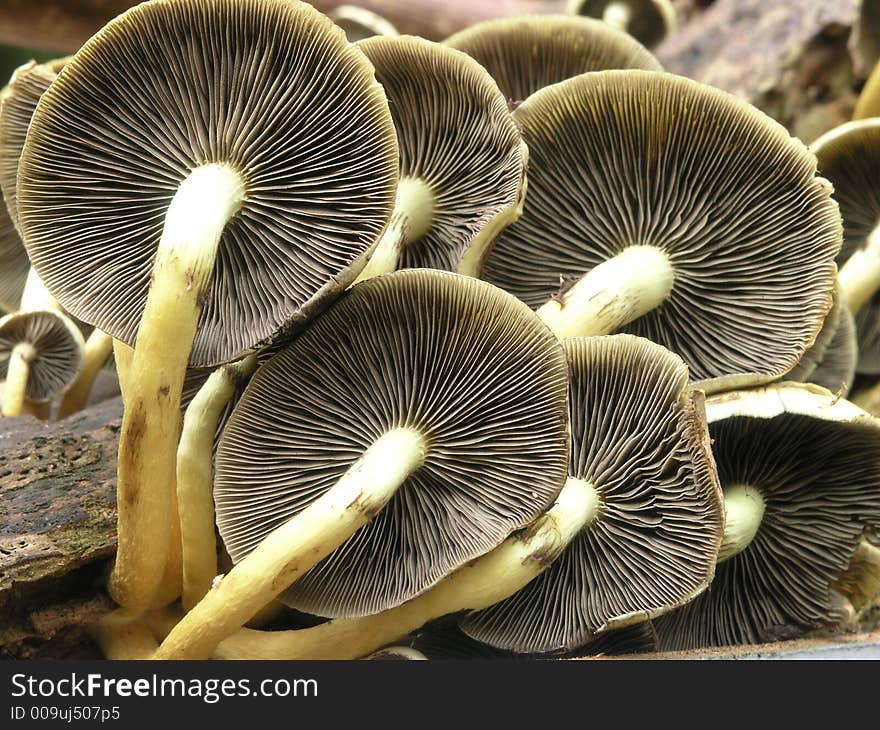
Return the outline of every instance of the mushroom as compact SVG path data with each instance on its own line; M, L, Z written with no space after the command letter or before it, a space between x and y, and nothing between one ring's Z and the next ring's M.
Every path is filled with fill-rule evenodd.
M461 627L471 637L499 648L522 653L570 651L590 641L595 634L665 612L692 599L711 582L722 531L722 504L702 410L702 394L689 391L687 369L681 359L654 343L627 334L608 337L567 340L565 345L570 361L571 452L568 478L590 485L597 503L595 513L553 565L519 592L485 610L464 616Z
M529 189L522 217L502 233L487 259L481 276L529 303L560 337L585 336L620 330L652 339L682 356L699 388L714 390L774 380L795 366L816 336L832 303L834 260L841 243L841 220L828 183L815 175L815 157L771 118L725 92L671 74L634 70L609 70L578 76L537 91L514 112L530 150Z
M850 403L815 385L786 382L748 391L732 392L707 399L706 412L726 507L726 522L719 562L710 589L685 606L654 621L662 650L761 642L782 636L793 636L832 621L837 604L832 586L841 578L859 547L866 528L880 523L880 422Z
M639 622L643 617L669 610L699 593L711 580L722 532L722 504L702 413L702 394L689 389L687 371L679 357L640 337L618 335L564 341L570 363L569 402L571 441L568 477L555 504L528 528L408 602L373 616L337 620L301 631L277 632L240 631L219 644L215 657L230 658L344 659L362 656L413 631L434 618L463 611L483 611L466 615L462 623L467 634L496 647L521 653L567 653L586 644L600 631Z
M388 96L400 147L400 176L393 216L359 280L400 268L428 267L475 275L487 249L501 229L519 216L525 191L525 167L527 152L501 92L486 70L466 54L415 36L375 37L356 44L376 67L376 76Z
M463 51L479 62L493 77L513 108L539 89L585 72L634 68L657 71L663 70L656 58L632 37L599 21L581 17L547 15L497 19L476 23L445 40L444 45Z
M654 48L675 31L676 25L676 17L675 8L670 0L568 0L568 10L570 14L599 18L616 29L627 32L648 48Z
M330 20L305 3L282 0L214 0L210 2L151 0L122 13L86 42L39 100L22 154L17 189L20 228L34 266L68 311L134 347L120 438L118 492L119 546L110 584L111 596L133 614L147 607L161 579L167 553L182 382L186 366L212 366L237 359L287 329L303 325L351 282L390 216L397 170L397 147L387 102L367 60Z
M348 41L354 42L377 35L384 36L394 36L398 35L396 28L388 21L378 14L365 8L347 4L338 6L327 13L331 20L345 31Z
M282 599L297 609L324 616L358 616L396 606L429 588L457 567L482 554L537 517L560 491L568 462L566 357L557 340L526 305L486 282L446 272L422 269L399 271L362 282L256 372L223 431L215 461L215 504L219 532L235 565L184 618L161 645L157 658L206 658L221 639L239 629L255 611L293 584Z
M30 266L26 251L22 242L5 206L0 203L0 310L12 312L18 309Z
M79 370L83 355L83 337L76 325L67 317L55 311L38 309L15 312L0 318L0 372L6 379L3 395L2 415L12 417L29 411L41 418L48 418L48 402L70 385Z
M844 226L843 245L837 258L841 291L856 319L859 347L858 372L873 375L880 374L880 296L876 293L880 285L880 186L876 179L876 168L880 163L880 117L844 123L821 136L810 147L817 157L820 171L834 186L834 196L839 204Z
M13 223L17 224L18 213L16 192L18 167L28 128L34 111L41 97L67 62L69 58L61 58L41 64L32 61L20 67L15 71L9 84L0 96L0 185ZM95 328L89 335L85 343L79 372L73 374L74 378L68 385L58 411L59 420L82 409L87 401L95 379L110 357L112 350L112 337ZM20 242L21 255L27 260L27 253ZM43 285L38 279L32 279L32 285Z

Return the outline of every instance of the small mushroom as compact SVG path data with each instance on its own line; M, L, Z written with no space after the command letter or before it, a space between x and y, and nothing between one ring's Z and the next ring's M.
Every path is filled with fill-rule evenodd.
M856 319L859 347L858 372L873 375L880 374L880 286L880 183L875 172L880 162L880 117L844 123L818 138L810 147L818 159L820 173L831 181L843 220L844 232L843 245L837 258L841 291Z
M599 18L616 29L627 32L648 48L653 48L673 33L676 27L676 17L675 8L670 0L568 0L568 12L575 15Z
M353 43L376 35L385 36L394 36L398 35L396 28L387 20L380 15L363 7L345 4L338 6L327 13L331 20L345 31L347 39Z
M133 613L148 606L162 575L169 536L182 382L187 365L212 366L233 360L314 316L352 281L390 216L397 173L396 141L387 102L367 60L331 21L307 4L290 0L214 0L210 2L153 0L134 7L108 23L79 50L40 99L22 152L17 191L20 227L34 267L69 312L134 347L120 438L118 492L119 548L109 587L114 598Z
M581 481L595 491L596 510L561 556L546 571L514 595L485 610L464 616L461 627L471 637L499 648L522 653L570 651L590 641L596 634L666 612L692 599L711 582L722 531L722 504L702 409L702 394L689 390L687 369L681 359L654 343L627 335L564 341L570 361L569 401L572 444L568 479Z
M568 460L566 359L560 344L527 306L505 292L475 278L423 269L394 272L359 284L256 372L226 426L217 451L214 493L218 528L235 565L167 637L156 658L206 658L221 639L237 630L258 609L287 588L282 600L298 609L323 616L358 616L401 604L444 578L449 572L498 545L511 532L532 522L560 492Z
M375 66L377 78L387 93L400 149L399 183L392 219L358 280L400 268L426 267L474 275L498 231L520 216L525 189L525 165L528 154L502 94L488 72L465 53L413 36L371 38L357 44Z
M513 108L539 89L585 72L633 68L657 71L662 70L659 61L637 41L627 34L596 20L580 17L547 15L497 19L476 23L445 40L444 44L467 53L480 63L493 77Z
M682 356L699 388L714 390L774 380L793 368L814 340L832 303L835 258L841 243L841 220L828 183L815 175L815 158L779 124L749 105L724 92L672 74L633 70L609 70L578 76L537 91L514 112L530 151L529 188L522 217L502 233L486 260L482 276L536 308L540 317L561 337L603 334L618 330L646 337Z
M706 407L715 458L726 504L725 535L711 588L683 607L654 621L662 650L753 643L797 635L831 621L838 606L832 587L844 575L867 529L880 521L880 422L852 404L815 385L788 382L748 391L727 393L708 399Z
M69 387L79 370L83 356L83 337L76 325L67 317L57 311L45 310L32 310L12 313L0 318L0 375L6 378L3 396L2 415L7 416L18 415L28 410L27 403L45 404ZM45 411L38 410L37 414L46 418Z

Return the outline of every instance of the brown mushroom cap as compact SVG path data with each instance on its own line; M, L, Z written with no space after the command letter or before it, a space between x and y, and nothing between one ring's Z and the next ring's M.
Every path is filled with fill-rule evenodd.
M662 70L659 61L633 37L600 21L581 17L547 15L497 19L481 22L463 30L447 39L444 44L467 53L487 69L509 101L515 105L539 89L585 72L634 68L657 71Z
M191 170L214 162L231 166L244 177L245 201L223 232L190 363L204 367L235 359L293 324L306 320L353 280L357 266L389 220L397 171L397 146L386 99L362 53L347 43L343 32L308 4L287 0L152 0L127 11L99 31L71 60L38 103L22 155L18 188L20 225L33 265L67 311L130 344L134 343L167 207Z
M225 427L216 456L215 499L219 531L234 562L242 559L270 532L330 489L372 443L390 429L401 426L416 430L426 441L426 459L371 522L292 586L283 599L294 608L323 616L365 615L392 607L427 589L456 567L496 546L512 531L526 525L547 507L562 487L568 459L565 355L557 340L526 306L501 290L473 278L431 270L406 270L370 279L354 287L294 341L257 371Z
M841 238L841 220L828 183L815 175L815 157L771 118L725 92L668 73L611 70L585 74L539 90L514 112L530 150L529 187L522 217L503 232L486 260L482 276L537 308L597 266L632 246L645 245L660 249L668 258L675 278L664 304L628 324L621 330L649 338L682 356L700 387L718 389L773 380L792 368L815 339L831 303L837 253Z
M463 617L461 626L469 636L499 648L525 653L567 651L583 645L605 629L634 622L634 617L656 615L688 601L711 581L722 533L723 511L702 408L702 393L689 390L687 369L681 359L654 343L628 335L567 339L564 344L570 360L569 403L571 438L569 476L588 482L599 493L598 513L545 572L511 597L487 609Z
M707 400L707 413L721 485L726 490L735 485L748 485L760 491L765 504L763 517L754 537L744 550L718 565L710 589L685 606L654 621L662 650L755 643L800 633L831 621L836 607L831 585L846 570L867 526L878 524L880 511L880 423L850 403L815 385L784 383L753 391L720 395Z
M648 48L654 48L675 30L676 22L675 8L669 0L569 0L568 11L573 14L597 18L606 17L610 7L614 6L625 7L629 15L625 30Z
M400 148L399 180L418 180L433 192L434 204L427 221L426 231L403 247L397 268L423 267L456 271L469 249L485 245L485 238L494 239L497 220L519 213L522 200L527 152L502 94L488 72L465 53L413 36L373 37L357 44L375 66L376 76L388 97Z
M26 391L27 399L34 402L46 402L68 388L78 373L82 362L84 342L81 332L70 319L59 312L37 310L10 314L0 319L0 378L5 377L10 355L17 344L28 343L36 349L36 356L30 365Z
M812 143L811 148L817 158L820 173L831 181L843 220L844 233L843 244L837 259L838 267L842 266L855 252L865 245L872 231L880 225L880 187L876 172L880 163L880 118L869 118L843 124L828 132ZM878 293L855 315L859 347L858 372L873 375L880 374L880 293Z

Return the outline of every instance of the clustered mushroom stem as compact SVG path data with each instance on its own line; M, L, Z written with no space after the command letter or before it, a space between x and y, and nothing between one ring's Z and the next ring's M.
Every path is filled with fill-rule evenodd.
M523 531L510 537L495 549L456 571L425 593L395 608L367 617L335 620L304 630L266 632L244 628L219 644L213 656L220 659L356 659L397 640L431 620L457 611L485 609L522 589L551 565L580 531L590 524L598 513L601 503L596 489L585 480L569 477L553 506Z
M226 165L210 164L194 169L180 186L169 207L153 268L152 281L140 323L124 391L124 410L119 447L117 495L118 513L118 553L110 581L110 594L120 605L132 611L145 611L159 588L166 566L170 541L177 445L181 423L180 404L184 377L223 228L238 211L245 197L241 175Z
M880 287L880 224L870 234L865 245L854 253L845 263L839 272L838 277L840 289L852 313L855 314L870 300Z
M27 342L22 342L14 346L10 356L3 398L2 411L2 416L15 416L22 415L26 409L26 393L31 364L36 357L37 353L33 345Z
M719 563L732 557L741 552L751 543L758 531L765 512L765 502L760 490L748 485L732 485L724 488L725 514L725 527L717 561Z
M97 643L106 659L115 660L145 660L151 658L158 645L153 633L146 621L139 619L121 620L115 619L100 620L90 627L89 632Z
M57 300L50 294L42 280L32 267L28 273L20 304L20 311L30 311L43 310L61 312L62 310Z
M631 321L660 306L670 294L674 280L674 271L667 255L658 248L651 246L630 246L612 258L595 267L559 296L551 299L537 310L538 315L558 337L563 338L609 334Z
M356 279L354 283L397 270L400 255L404 247L424 236L430 229L433 221L436 204L435 194L428 185L418 178L404 177L399 180L394 209L390 222L371 255L367 264Z
M198 603L208 591L218 572L213 499L213 442L221 414L234 394L237 383L251 375L257 364L256 354L239 361L219 368L211 374L195 396L185 412L182 432L177 452L177 493L181 535L183 574L182 602L187 611Z
M834 589L844 595L856 611L860 611L865 607L873 603L880 594L880 548L876 547L865 540L862 540L847 569L834 584Z
M164 640L155 655L155 659L207 659L222 640L238 630L261 609L370 521L388 502L408 477L425 463L426 444L419 434L407 428L395 428L378 438L332 488L297 515L271 532L242 560L235 565L189 612Z
M58 421L83 409L87 402L95 380L102 367L106 364L112 352L113 346L112 337L101 330L95 329L86 340L82 368L73 383L65 394L59 407L57 417Z
M603 21L615 28L624 31L626 31L631 19L632 11L631 7L626 2L611 2L605 9L603 15Z

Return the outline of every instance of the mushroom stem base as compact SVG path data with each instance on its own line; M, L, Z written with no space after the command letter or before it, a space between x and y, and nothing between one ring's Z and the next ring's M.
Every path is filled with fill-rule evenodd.
M620 327L660 306L671 293L674 280L674 272L668 256L658 248L651 246L630 246L612 258L595 267L562 294L551 299L537 310L537 314L559 338L566 338L610 334Z
M765 512L765 502L760 490L748 485L734 485L724 488L725 512L725 522L724 533L717 561L719 563L730 558L744 550L751 542L757 533Z
M553 506L524 531L510 537L497 548L456 571L428 591L402 605L375 615L361 618L335 620L309 629L271 632L243 629L221 642L214 654L217 659L356 659L397 640L431 620L454 612L487 608L520 590L549 567L576 535L595 518L600 503L593 485L579 479L569 478Z
M377 439L331 489L301 512L271 532L243 559L211 589L171 632L156 652L155 659L207 659L222 640L239 629L261 609L371 520L387 503L411 473L421 467L425 457L425 444L420 434L405 428L396 428Z

